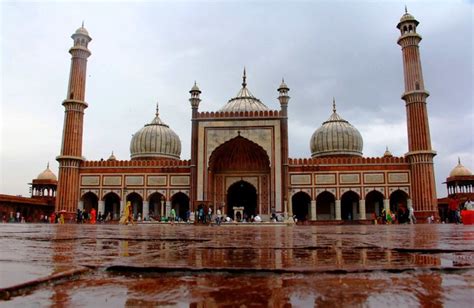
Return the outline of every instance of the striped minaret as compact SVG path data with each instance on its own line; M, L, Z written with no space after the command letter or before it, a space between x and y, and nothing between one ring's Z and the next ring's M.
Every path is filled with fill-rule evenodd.
M74 213L78 205L79 197L79 169L80 165L83 160L82 153L83 123L84 110L88 106L85 100L85 91L86 77L87 59L91 54L87 47L91 39L83 24L71 37L74 41L74 44L69 51L72 56L67 96L62 104L65 108L62 143L60 155L56 158L59 163L59 171L58 188L56 200L56 211L64 210L68 213Z
M411 165L411 197L415 214L421 218L431 215L438 216L433 159L437 152L432 151L426 103L426 99L429 95L424 86L419 49L419 43L422 39L420 35L416 32L416 28L419 23L405 8L405 13L401 18L397 26L401 33L397 43L402 47L404 72L405 90L402 97L406 104L408 136L408 147L409 151L406 155Z

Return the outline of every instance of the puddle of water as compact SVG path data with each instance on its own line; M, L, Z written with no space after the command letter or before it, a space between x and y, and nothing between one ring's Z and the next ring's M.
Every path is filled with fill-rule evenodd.
M47 266L35 264L28 263L12 262L2 262L0 266L0 288L4 288L40 278L52 274L53 270L52 266Z

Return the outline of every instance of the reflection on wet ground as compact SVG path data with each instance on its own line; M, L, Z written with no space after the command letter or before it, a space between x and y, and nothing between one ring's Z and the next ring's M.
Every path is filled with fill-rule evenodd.
M183 225L139 225L131 226L109 225L50 225L2 224L0 228L0 295L5 300L1 304L29 305L118 306L152 305L207 306L251 305L256 303L274 306L353 305L385 306L416 305L447 305L468 306L474 301L474 226L450 225L332 226L256 226L248 225L215 227ZM40 284L31 283L38 279L42 280Z

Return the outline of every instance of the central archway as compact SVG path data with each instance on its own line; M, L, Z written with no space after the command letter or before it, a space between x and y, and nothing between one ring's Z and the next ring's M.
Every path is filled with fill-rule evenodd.
M247 217L247 221L251 216L255 216L257 213L257 191L255 187L249 183L242 180L235 183L230 186L227 192L227 215L235 220L241 220ZM234 208L238 207L243 207L243 217L234 217Z
M233 208L242 206L245 207L245 213L249 218L253 215L269 215L272 204L272 193L271 166L270 159L265 150L258 144L248 139L243 137L239 135L218 146L212 153L209 159L208 178L206 187L207 191L205 192L209 202L214 208L223 206L225 209L224 213L235 220ZM239 185L234 182L240 180Z

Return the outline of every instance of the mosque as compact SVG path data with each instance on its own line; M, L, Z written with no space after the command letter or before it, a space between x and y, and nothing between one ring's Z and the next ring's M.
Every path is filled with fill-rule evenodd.
M291 105L288 86L283 80L277 89L280 108L274 111L250 92L245 69L240 91L217 111L200 111L201 91L196 82L189 92L192 127L190 144L191 148L191 160L180 160L182 142L172 128L174 123L166 124L166 114L160 114L157 106L154 117L133 135L130 144L130 160L117 160L113 154L106 160L96 161L85 160L82 153L83 123L84 111L89 106L85 100L87 59L92 54L89 50L90 35L83 25L72 35L73 45L69 51L72 56L67 96L63 103L65 114L61 151L58 157L59 174L55 208L73 214L79 208L87 211L94 207L98 212L110 214L114 219L118 219L127 201L131 202L134 215L144 217L168 216L173 207L183 219L188 211L195 211L200 207L219 209L234 220L259 214L264 221L277 212L303 220L335 223L347 221L365 221L381 213L383 209L395 211L412 206L418 219L438 214L433 163L436 153L431 147L426 100L430 93L425 90L420 59L419 44L422 38L417 32L418 21L406 11L397 26L401 34L397 42L402 48L405 90L402 94L407 114L408 152L402 157L393 157L388 150L380 157L371 158L363 156L363 138L357 129L341 116L334 101L332 113L314 132L309 141L311 157L300 159L290 158L288 154L288 109Z

